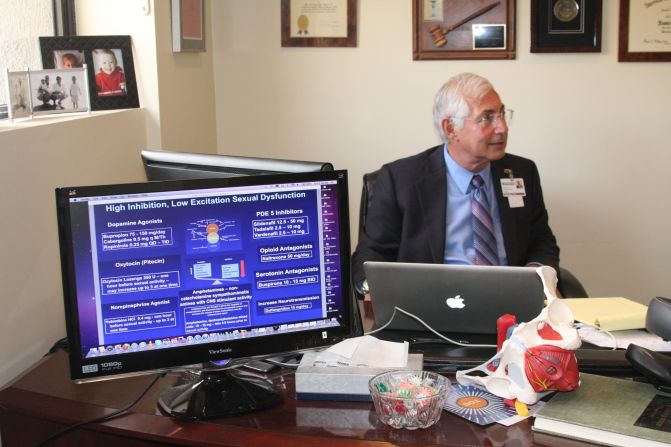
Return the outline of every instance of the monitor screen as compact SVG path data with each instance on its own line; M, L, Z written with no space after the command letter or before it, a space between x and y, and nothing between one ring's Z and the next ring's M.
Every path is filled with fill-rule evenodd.
M213 179L61 188L56 190L71 378L77 381L114 377L123 374L163 370L214 361L300 351L327 346L360 333L349 283L350 245L346 170L310 173L252 176Z
M197 179L202 178L229 177L251 175L329 171L334 169L332 163L322 162L290 160L227 155L163 151L159 150L142 150L141 156L148 181Z

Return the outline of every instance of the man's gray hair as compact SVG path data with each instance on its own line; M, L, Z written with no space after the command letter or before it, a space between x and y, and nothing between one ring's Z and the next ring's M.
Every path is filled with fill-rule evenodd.
M464 123L464 119L470 115L471 111L467 100L480 99L495 89L487 79L472 73L462 73L452 77L439 89L434 98L433 115L434 113L434 123L443 141L447 143L447 137L444 133L441 124L444 119L449 117L457 130L463 128Z

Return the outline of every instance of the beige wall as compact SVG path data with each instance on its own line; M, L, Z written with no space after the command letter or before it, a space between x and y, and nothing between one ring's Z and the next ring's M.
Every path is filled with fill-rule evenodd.
M0 280L4 286L0 301L0 387L36 361L59 339L65 336L65 330L54 198L54 188L60 186L145 181L139 151L145 147L216 153L216 135L211 42L207 42L208 52L192 54L172 54L171 47L170 1L150 1L149 15L143 12L145 2L133 0L78 0L76 6L78 35L131 35L141 109L52 118L46 117L0 124L0 175L4 187L0 193L0 208L4 211L0 224ZM206 28L211 27L208 12Z
M145 179L138 149L145 145L144 111L136 109L78 117L74 119L62 118L53 119L39 118L31 122L17 124L11 128L0 127L0 176L2 183L0 194L0 207L3 211L0 221L0 283L2 287L0 300L0 387L40 358L56 341L65 336L62 289L54 191L56 187L141 181Z
M281 48L280 43L280 3L263 0L229 0L212 3L213 41L215 60L218 145L220 152L328 161L350 171L351 223L356 226L361 174L378 168L381 163L418 152L439 142L432 125L431 108L433 94L449 76L471 70L490 78L516 116L511 131L509 151L538 161L551 222L562 249L562 263L580 277L592 296L625 296L646 303L655 295L671 296L667 270L671 264L671 238L667 233L671 218L671 177L667 172L671 154L668 138L668 106L671 99L671 63L617 63L618 1L603 1L603 52L594 54L530 54L530 2L517 1L517 60L507 61L412 61L411 1L405 0L359 0L358 48Z
M154 9L150 7L150 14L145 14L142 8L144 2L133 0L112 1L108 0L75 0L75 6L77 25L77 32L79 36L122 35L130 35L133 54L133 59L138 88L140 104L146 111L145 116L147 132L147 144L156 147L160 147L162 139L160 124L160 104L158 92L158 83L155 28L154 22L155 16ZM160 4L169 2L157 2Z
M5 84L5 69L12 71L25 70L26 68L41 69L42 65L41 57L35 37L36 35L43 36L53 35L53 20L51 12L51 0L26 0L19 2L12 0L0 0L0 46L0 67L2 71L2 81L0 85L0 104L7 104L8 99Z
M211 14L207 10L205 28L206 32L206 51L194 53L172 53L171 26L169 1L155 1L156 29L156 59L158 63L160 108L161 112L160 130L162 135L161 148L169 150L216 153L217 147L215 112L216 111L214 90L213 53L211 38ZM210 0L206 2L206 10L214 1Z
M207 39L206 52L194 53L172 53L171 16L170 1L102 0L76 0L77 28L78 35L130 35L131 39L141 107L146 110L147 146L154 149L170 149L183 151L216 152L216 131L211 42ZM210 35L210 14L207 10L206 17L206 36ZM149 13L145 13L144 5L149 4ZM213 2L208 0L206 10Z

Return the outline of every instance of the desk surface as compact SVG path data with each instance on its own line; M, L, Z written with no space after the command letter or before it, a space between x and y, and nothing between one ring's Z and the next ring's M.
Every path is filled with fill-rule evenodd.
M94 424L67 434L50 445L142 446L153 445L244 446L315 446L322 447L341 446L364 447L393 445L414 446L445 445L449 446L480 445L503 446L509 445L522 446L545 445L579 446L583 443L532 432L529 419L508 428L498 424L481 427L444 411L438 424L424 430L412 431L392 429L377 420L372 403L296 401L293 371L283 370L271 376L285 399L282 403L272 408L239 416L194 422L183 422L162 415L156 404L157 392L163 387L173 384L177 379L176 375L163 377L128 414L100 424ZM142 376L77 385L69 380L67 354L60 351L43 359L0 393L0 426L3 447L34 445L66 426L106 414L125 406L136 398L152 380L154 376Z

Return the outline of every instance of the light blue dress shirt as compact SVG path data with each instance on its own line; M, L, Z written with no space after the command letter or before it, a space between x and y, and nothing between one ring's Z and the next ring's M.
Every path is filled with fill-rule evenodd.
M491 208L490 212L494 225L498 256L500 265L507 265L507 258L504 246L498 207L489 163L481 172L474 173L462 167L453 160L448 151L447 144L443 147L447 173L446 238L444 258L444 264L474 264L474 256L471 205L471 193L472 187L470 183L473 176L477 174L481 176L485 184L485 191Z

